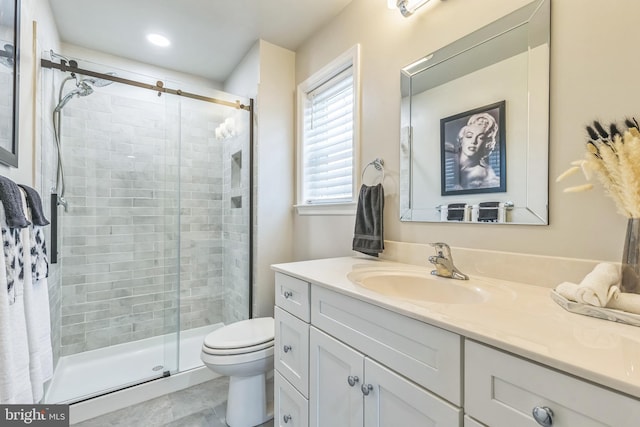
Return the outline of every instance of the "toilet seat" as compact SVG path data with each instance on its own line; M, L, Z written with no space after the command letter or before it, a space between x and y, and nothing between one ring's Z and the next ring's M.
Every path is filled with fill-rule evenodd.
M202 349L205 353L216 355L230 355L247 353L260 350L274 345L274 325L273 318L268 317L266 318L259 318L249 319L233 323L218 329L210 333L205 337Z
M239 353L227 355L211 354L204 351L204 346L201 355L201 359L207 364L217 365L219 366L236 365L255 362L272 358L274 354L274 347L272 346L261 350L245 353Z
M252 346L239 348L222 349L220 348L210 348L205 344L207 343L203 344L202 351L208 354L215 355L231 355L248 353L264 349L270 347L274 346L274 340L273 340Z

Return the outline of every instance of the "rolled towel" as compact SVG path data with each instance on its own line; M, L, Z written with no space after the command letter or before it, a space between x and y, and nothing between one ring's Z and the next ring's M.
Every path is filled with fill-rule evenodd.
M604 307L610 299L616 295L619 291L618 285L620 281L620 268L610 263L600 263L581 281L576 292L576 300L577 302L599 307Z
M555 287L555 291L562 296L567 299L572 301L577 302L576 293L578 289L578 285L570 282L563 282Z
M640 314L640 294L630 293L625 293L619 292L614 297L610 299L606 306L608 308L624 311L629 313Z

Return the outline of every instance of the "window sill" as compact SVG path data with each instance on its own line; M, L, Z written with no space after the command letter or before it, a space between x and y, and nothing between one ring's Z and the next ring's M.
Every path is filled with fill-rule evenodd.
M321 215L331 216L338 215L355 215L356 211L356 202L351 202L349 203L335 203L331 204L309 205L295 205L296 210L298 215L304 216L309 215L309 216L314 215L320 216Z

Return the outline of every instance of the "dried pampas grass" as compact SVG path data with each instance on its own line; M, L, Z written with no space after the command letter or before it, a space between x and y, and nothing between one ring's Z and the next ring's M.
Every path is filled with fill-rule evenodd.
M587 182L591 179L592 172L597 176L609 196L613 198L620 213L629 218L640 218L640 132L636 121L627 119L624 124L628 129L621 133L615 124L609 125L609 132L598 122L594 122L593 127L587 126L588 139L585 159L572 162L572 166L558 177L555 181L559 182L581 170ZM567 188L564 192L578 192L590 190L594 186L588 183Z

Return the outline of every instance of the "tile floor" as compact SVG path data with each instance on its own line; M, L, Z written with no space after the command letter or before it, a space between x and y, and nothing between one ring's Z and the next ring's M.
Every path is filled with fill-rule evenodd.
M72 425L76 427L105 427L109 426L128 427L226 427L225 418L228 383L228 377L222 377L179 391L91 419ZM273 427L273 420L262 425L261 427ZM268 383L268 390L272 390L272 379ZM267 397L273 399L272 392Z

